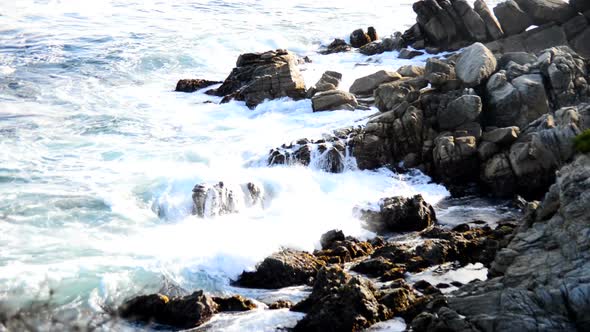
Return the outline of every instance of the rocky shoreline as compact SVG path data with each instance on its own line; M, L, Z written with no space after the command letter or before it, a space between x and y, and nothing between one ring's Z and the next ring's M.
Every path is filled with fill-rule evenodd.
M241 54L229 76L222 82L200 80L179 80L176 91L188 92L202 90L225 101L238 100L253 108L266 100L279 98L310 99L314 112L378 108L366 126L340 129L319 140L301 139L270 150L267 164L308 164L318 159L324 172L340 173L346 169L346 157L353 156L359 169L393 168L401 172L416 168L449 188L455 197L474 190L480 195L516 199L523 207L524 217L500 222L494 227L464 223L452 228L437 224L436 211L419 195L412 197L384 197L371 209L359 207L352 211L376 237L366 241L347 236L341 230L333 230L320 237L321 250L304 252L285 248L260 262L255 271L244 271L233 283L235 287L271 289L305 285L312 289L308 298L296 304L284 300L262 304L265 310L289 310L306 314L291 330L298 331L358 331L395 317L402 317L411 331L559 331L590 330L590 212L590 159L586 142L590 125L590 25L590 6L583 1L537 0L508 0L491 10L483 0L477 0L473 8L464 0L423 0L413 5L418 21L410 30L380 39L374 28L354 30L348 43L338 39L319 52L323 54L353 51L368 55L397 50L402 59L422 54L461 51L427 59L425 66L404 66L395 71L382 70L356 80L347 92L339 89L342 74L327 70L314 86L306 88L298 66L308 61L286 50ZM125 319L181 329L198 327L220 312L249 311L259 305L241 296L219 298L197 291L189 295L170 297L166 294L141 295L122 303L116 314ZM232 187L221 183L196 185L193 191L193 214L204 217L238 212L242 206L265 206L265 193L255 182ZM407 276L449 263L455 269L479 262L488 269L488 279L467 284L431 284L424 280L410 281ZM417 241L410 243L396 241L392 234L412 233Z

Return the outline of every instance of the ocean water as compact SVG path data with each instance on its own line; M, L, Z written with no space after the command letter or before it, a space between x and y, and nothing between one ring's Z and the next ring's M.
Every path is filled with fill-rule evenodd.
M269 149L302 137L318 138L336 128L362 124L377 110L312 113L310 101L273 100L251 110L238 101L218 106L219 97L172 92L179 78L225 79L240 53L285 48L314 61L301 67L307 86L313 85L326 69L344 73L341 88L346 90L355 79L382 69L396 70L400 65L425 62L426 55L412 60L397 60L397 51L369 57L357 53L317 55L318 47L361 27L374 26L382 37L407 28L415 21L410 0L357 2L339 1L148 1L0 0L0 302L2 310L10 313L29 306L31 300L50 301L49 312L65 320L89 320L134 294L160 291L204 289L216 295L240 293L265 303L278 298L302 299L307 293L301 288L273 291L244 290L229 286L229 280L283 246L310 251L318 247L320 234L335 227L362 238L371 236L352 213L354 206L374 202L385 196L422 194L434 205L449 195L448 191L422 174L400 175L387 170L361 171L351 165L343 174L329 174L313 167L288 166L266 167L265 162ZM265 207L243 208L237 214L201 219L192 216L191 189L198 183L215 183L221 181L234 186L253 181L265 190ZM205 330L273 330L278 326L292 326L301 314L258 310L250 314L217 316ZM116 322L112 330L141 328L122 322ZM400 320L383 324L384 329L400 329ZM452 208L441 211L450 224L454 223ZM482 206L478 213L494 214L493 206Z

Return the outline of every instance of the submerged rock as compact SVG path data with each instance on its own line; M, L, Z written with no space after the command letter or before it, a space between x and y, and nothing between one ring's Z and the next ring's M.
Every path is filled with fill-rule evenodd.
M351 46L347 44L344 40L340 39L334 39L334 41L329 44L325 49L319 51L319 53L324 55L343 52L347 52L351 50Z
M216 84L223 83L218 81L212 81L200 79L182 79L178 81L176 86L175 91L184 92L194 92Z
M251 288L274 289L297 285L307 285L312 284L313 280L319 268L325 264L312 255L305 252L286 249L270 256L263 260L256 268L255 272L243 272L234 283L237 286Z
M257 306L254 302L239 295L235 295L227 298L217 297L213 297L213 301L218 305L218 312L233 312L248 311L257 308Z
M155 294L139 296L127 301L120 306L118 313L121 317L129 320L168 325L173 327L186 329L196 327L208 321L218 309L217 304L208 296L201 291L197 291L190 295L182 297L174 297L170 298L161 294Z
M263 204L263 190L255 184L251 183L247 183L231 189L222 182L220 182L214 185L202 184L196 185L193 190L193 214L202 218L234 213L238 212L241 207L250 207Z

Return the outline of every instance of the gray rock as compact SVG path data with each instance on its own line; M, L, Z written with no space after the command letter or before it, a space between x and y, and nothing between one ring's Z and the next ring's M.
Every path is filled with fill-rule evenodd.
M580 13L579 13L562 25L565 33L568 40L570 40L574 38L588 27L588 21L586 17Z
M358 79L354 81L349 90L349 92L358 95L362 95L373 94L374 90L381 84L395 81L400 80L402 76L398 73L382 70L375 73Z
M476 11L468 4L466 0L452 0L452 5L456 12L459 16L466 30L472 41L477 41L482 42L488 40L487 34L487 30L486 25L484 21Z
M573 49L580 55L586 58L590 58L590 43L587 42L590 40L590 27L586 27L585 29L571 40L570 43Z
M554 22L565 23L577 13L571 8L567 2L560 0L515 0L518 4L530 17L535 25L541 25Z
M519 116L516 121L515 124L520 127L524 127L528 124L542 115L548 113L550 110L548 98L546 94L545 86L543 82L543 77L539 74L530 74L518 77L512 81L512 84L520 94L520 99L522 103Z
M439 110L437 118L438 118L439 127L443 130L448 130L455 129L464 124L475 121L479 116L482 110L482 105L481 98L476 95L464 95L450 102L446 108Z
M338 90L332 90L328 91L322 92L313 96L312 101L312 107L314 112L326 111L335 110L349 110L351 111L358 107L358 103L354 95L350 94L350 93Z
M514 142L518 137L520 133L519 127L514 126L512 127L499 128L483 133L483 140L489 142L494 143L500 145L508 145Z
M439 87L442 86L448 82L456 79L456 75L455 68L449 64L441 60L434 58L430 58L426 61L425 72L425 79L435 87Z
M402 48L399 53L398 58L401 59L411 59L413 58L424 54L425 53L421 51L411 50L406 48Z
M549 27L539 27L534 29L527 32L523 39L524 41L525 50L528 52L532 52L536 53L551 47L560 46L565 46L569 45L564 29L562 27L557 25L554 25Z
M407 65L400 67L397 71L397 73L404 77L409 77L413 78L417 77L422 76L425 74L425 68L423 67L418 66L414 65Z
M222 82L216 81L212 81L200 79L180 79L177 83L175 91L184 92L194 92L198 90L203 89L210 86L221 83Z
M496 16L499 21L501 26L504 33L509 36L518 34L526 30L530 26L532 25L532 22L528 15L526 14L516 2L512 0L509 0L504 2L499 3L493 10Z
M375 106L382 112L386 112L396 107L401 103L405 101L411 103L417 100L420 95L420 89L421 89L427 86L427 82L421 78L407 79L409 78L403 78L392 82L382 84L377 87L374 92L375 102Z
M481 43L476 43L463 50L459 57L455 68L457 76L464 84L470 87L477 86L491 76L495 71L497 66L497 62L495 57L491 51Z
M366 221L368 229L379 233L384 232L397 232L420 231L434 224L436 220L436 215L432 206L425 202L421 195L417 195L409 198L399 196L382 199L379 203L379 211L365 210L361 211L362 218Z
M506 69L507 65L511 62L521 65L525 65L534 63L538 60L537 55L526 52L509 52L503 54L498 62L498 67L501 68Z
M476 142L476 138L472 136L455 137L449 133L442 133L434 140L433 158L437 176L446 184L463 184L478 177L479 163L478 154Z
M487 39L496 40L502 38L504 34L500 24L493 14L484 0L476 0L474 4L474 10L484 21L489 38Z
M520 110L522 106L521 96L517 89L507 80L505 72L500 71L492 76L489 80L486 86L487 100L487 112L486 114L487 122L491 125L499 127L508 127L514 125L520 116Z

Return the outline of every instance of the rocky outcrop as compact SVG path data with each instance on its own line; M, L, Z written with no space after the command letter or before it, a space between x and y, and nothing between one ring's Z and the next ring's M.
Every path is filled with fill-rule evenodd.
M180 79L177 83L175 91L184 92L194 92L198 90L203 89L216 84L223 83L218 81L212 81L200 79Z
M284 97L289 97L295 99L301 99L305 97L305 85L297 66L297 59L295 55L285 50L270 51L262 53L248 53L240 55L236 63L236 66L218 89L215 90L215 95L224 97L224 101L228 101L234 99L246 102L247 107L254 107L262 102L266 99L272 99Z
M367 33L365 33L362 29L358 29L352 32L350 36L350 42L351 46L355 48L359 48L373 41L376 41L378 38L376 31L373 27L369 27Z
M128 320L167 325L177 328L187 329L198 326L208 321L217 311L218 307L211 297L204 294L203 291L197 291L190 295L181 297L170 297L160 294L155 294L139 296L129 300L122 304L118 310L119 316Z
M312 255L304 252L287 249L269 256L260 263L253 272L243 272L233 284L242 287L253 288L274 289L297 285L309 285L313 283L313 280L319 269L324 263Z
M416 318L412 324L415 331L430 331L436 326L465 326L472 330L489 331L525 331L540 330L569 331L590 329L590 304L587 300L590 293L590 284L586 274L590 266L590 239L587 235L590 231L588 208L590 204L590 157L581 154L571 163L561 168L554 184L541 203L530 203L524 222L508 246L497 254L490 271L491 279L466 285L447 299L448 303Z
M366 221L368 229L378 232L397 232L420 231L434 224L436 217L433 207L424 201L421 195L417 195L409 198L399 196L382 199L379 203L379 211L367 210L360 210L362 218Z
M242 207L262 206L264 199L264 192L260 187L253 183L247 183L231 188L227 186L222 182L213 185L203 184L199 184L194 187L192 196L193 202L193 214L202 218L234 213L238 212Z

